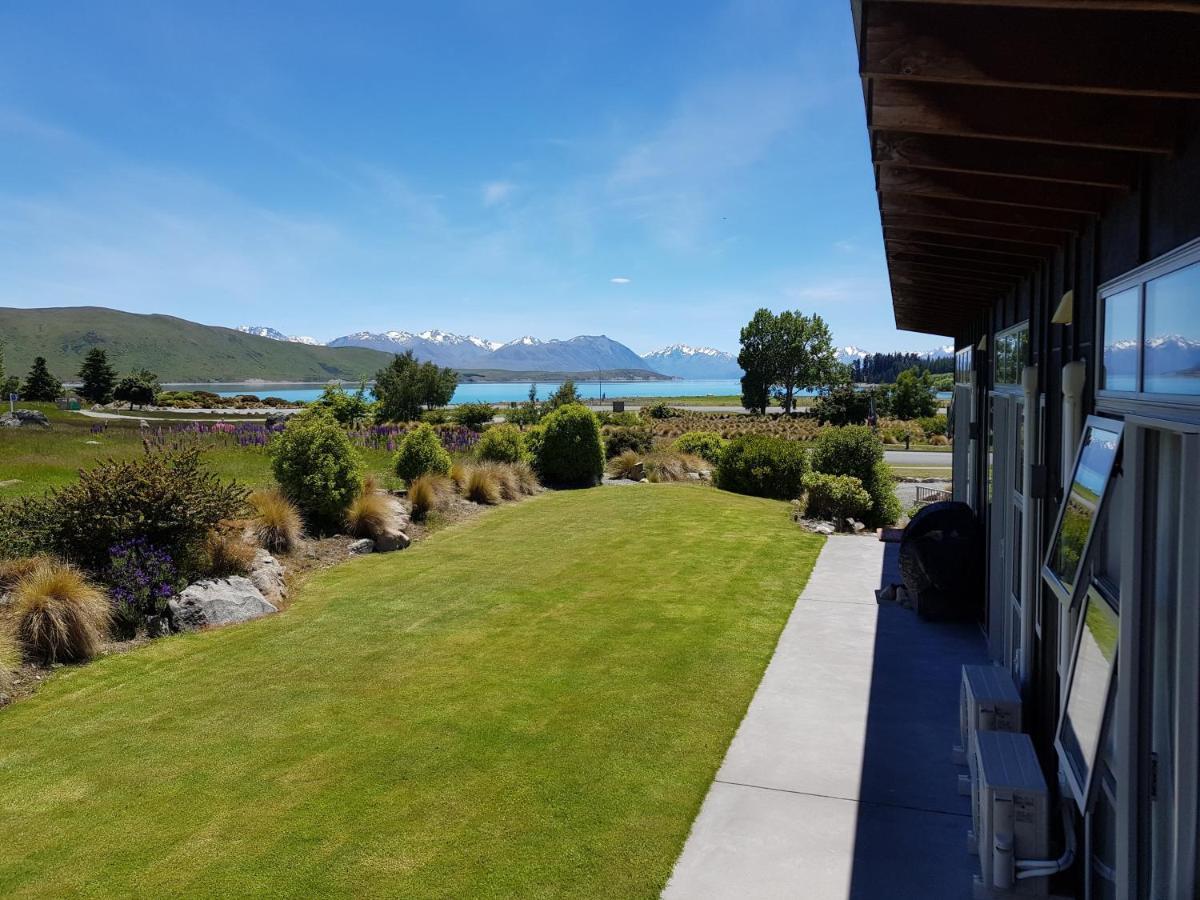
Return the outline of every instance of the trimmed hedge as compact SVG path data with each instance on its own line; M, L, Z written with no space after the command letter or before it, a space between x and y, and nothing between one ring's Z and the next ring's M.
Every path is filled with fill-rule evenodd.
M475 448L476 457L481 460L505 463L519 463L527 458L522 432L515 425L506 424L490 426L482 435Z
M698 456L713 464L718 463L728 443L718 432L710 432L695 431L682 434L674 443L675 449L680 452Z
M309 521L323 525L340 524L344 511L360 491L364 468L360 453L350 440L346 431L327 409L313 407L290 417L284 430L271 444L272 466L276 480L286 495Z
M862 519L871 508L872 499L860 480L854 476L830 475L818 472L812 472L805 476L804 485L807 495L807 513L810 517L828 519L834 522L838 528L844 528L846 518Z
M716 485L722 489L744 494L785 500L799 497L803 489L803 479L809 470L808 454L799 443L781 438L758 435L744 435L731 441L722 454L716 469Z
M451 465L451 455L446 451L433 427L427 423L421 423L403 437L395 457L395 470L397 475L407 483L423 475L430 474L447 475Z

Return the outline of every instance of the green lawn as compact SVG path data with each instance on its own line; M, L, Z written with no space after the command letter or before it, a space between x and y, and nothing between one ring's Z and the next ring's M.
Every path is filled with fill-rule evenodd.
M313 577L283 614L234 628L162 640L141 650L62 672L35 695L0 712L0 895L539 897L654 897L661 890L821 544L789 522L787 505L689 485L649 485L545 494L438 533L400 554L363 557Z
M75 480L78 470L108 458L128 458L143 452L142 436L136 420L101 420L58 410L47 404L19 404L24 408L37 408L46 413L52 424L52 429L28 428L0 430L0 501L20 496L42 494L47 488L60 487ZM251 487L264 487L273 484L269 456L264 448L239 446L232 438L213 435L189 438L205 449L205 463L223 478L236 479ZM385 451L363 450L368 470L378 474L386 485L394 482L390 455ZM107 425L103 433L92 433L95 425Z

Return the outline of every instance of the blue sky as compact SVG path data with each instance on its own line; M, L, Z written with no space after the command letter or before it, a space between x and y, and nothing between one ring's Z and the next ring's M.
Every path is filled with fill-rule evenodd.
M95 304L142 312L165 312L213 324L260 323L325 339L356 330L440 328L505 340L529 333L545 338L605 332L642 352L676 341L736 350L738 329L759 306L821 312L839 341L879 349L929 349L940 340L894 331L847 3L827 0L735 2L467 2L409 3L67 2L0 6L0 305L28 307Z

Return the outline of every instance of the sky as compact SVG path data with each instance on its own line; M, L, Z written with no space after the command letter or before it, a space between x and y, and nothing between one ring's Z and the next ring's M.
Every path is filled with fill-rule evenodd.
M65 0L0 4L0 307L103 305L135 312L162 312L217 325L260 324L325 340L355 331L440 329L501 340L605 333L643 353L673 342L737 350L739 329L759 306L821 313L839 342L879 350L929 350L944 340L894 331L848 3L825 0L502 2L147 2Z

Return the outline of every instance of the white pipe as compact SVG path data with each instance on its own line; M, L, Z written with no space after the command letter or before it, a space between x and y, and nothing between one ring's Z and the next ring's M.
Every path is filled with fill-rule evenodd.
M1074 828L1070 810L1066 802L1059 801L1063 820L1065 847L1063 854L1055 860L1039 859L1016 859L1017 879L1025 879L1052 875L1065 870L1073 864L1076 850Z

